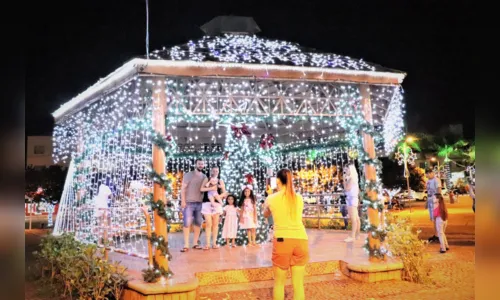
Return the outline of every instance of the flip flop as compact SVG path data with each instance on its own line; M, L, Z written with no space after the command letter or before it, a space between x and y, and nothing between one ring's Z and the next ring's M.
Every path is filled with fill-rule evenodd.
M200 250L203 248L201 246L197 244L198 245L195 245L191 248Z
M215 249L219 249L220 248L219 245L215 245L211 248Z
M181 249L180 252L188 252L189 250L190 249L185 247Z
M211 248L209 246L205 246L201 249L205 250L209 250Z

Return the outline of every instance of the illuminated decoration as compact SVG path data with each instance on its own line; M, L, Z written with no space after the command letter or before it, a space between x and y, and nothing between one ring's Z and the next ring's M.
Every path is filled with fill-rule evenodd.
M53 225L53 215L55 207L55 205L51 204L47 204L46 209L46 210L48 214L48 218L47 225L48 227L52 227Z
M248 174L252 174L254 170L253 166L253 162L249 146L249 143L246 135L241 135L239 138L234 135L234 131L232 127L228 125L226 135L226 143L224 147L225 150L230 152L231 154L228 159L222 162L221 177L224 181L226 189L229 193L240 194L242 185L250 184L248 181Z
M404 165L404 177L407 178L410 176L408 168L408 164L413 166L415 164L415 160L418 158L417 154L413 152L413 150L409 147L404 148L400 147L399 147L397 152L395 153L395 157L398 162L398 165Z
M154 181L167 186L167 199L178 200L179 186L184 173L190 170L196 157L203 157L207 167L219 166L228 191L238 193L248 174L253 176L255 193L262 193L269 169L290 168L297 175L296 182L299 192L312 195L329 193L340 188L339 171L345 162L357 159L360 164L378 165L376 160L367 158L362 146L360 132L374 136L378 154L387 153L394 149L393 144L402 133L404 108L400 84L406 75L358 60L333 54L311 53L295 44L249 36L228 35L220 37L208 37L181 46L154 52L150 60L134 59L65 104L53 114L56 120L54 131L54 161L72 162L61 201L63 206L56 222L56 232L74 232L79 240L140 257L146 257L148 239L162 249L168 249L168 241L160 241L145 233L145 217L140 208L146 203L151 203L150 219L155 209L168 219L179 222L178 201L171 201L164 208L149 197ZM167 107L165 132L152 132L152 94L162 95ZM99 185L105 183L113 192L108 203L108 224L95 216L94 201ZM160 145L166 154L166 174L151 173L152 144ZM360 105L360 84L366 84L371 99L373 126L364 120ZM154 263L148 274L151 278L168 277L168 271ZM244 123L246 132L235 138L231 127ZM380 182L363 182L366 190L379 188ZM264 140L264 148L260 137L273 135L273 140ZM262 213L259 209L259 225L264 227ZM365 201L366 205L378 209L378 204ZM267 230L263 227L258 232L257 240ZM356 151L358 157L346 155L347 151ZM380 230L368 227L376 234L381 236ZM371 249L370 255L380 255Z
M362 60L334 54L328 54L309 52L304 51L298 44L283 41L267 39L255 36L243 35L231 35L227 34L223 36L206 36L197 41L191 41L181 46L176 46L169 49L158 50L151 52L151 58L156 59L199 61L197 62L211 61L251 64L255 63L269 65L289 65L293 66L326 68L350 70L375 71L376 67L367 63ZM380 71L386 71L386 69L380 68Z

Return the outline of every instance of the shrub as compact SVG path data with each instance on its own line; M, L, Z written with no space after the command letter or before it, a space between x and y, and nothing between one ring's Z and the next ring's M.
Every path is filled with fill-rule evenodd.
M80 299L120 299L126 280L124 273L126 270L117 263L112 264L103 259L103 250L97 249L96 245L89 245L81 243L75 240L72 234L64 234L59 237L49 236L43 239L41 245L41 251L34 253L42 270L42 278L48 278L55 290L63 289L63 297L72 299L75 295Z
M400 258L404 266L403 273L403 279L411 282L420 283L427 283L429 280L429 269L426 264L427 253L426 252L427 241L420 240L418 236L421 231L414 229L412 222L408 217L401 217L388 214L387 213L386 218L388 224L387 231L387 248L392 256Z

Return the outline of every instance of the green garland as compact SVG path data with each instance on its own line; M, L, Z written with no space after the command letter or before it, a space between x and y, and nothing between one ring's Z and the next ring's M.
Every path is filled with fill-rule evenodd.
M298 146L282 147L281 149L277 150L278 153L283 154L287 154L302 153L307 152L310 150L315 150L319 152L329 150L329 149L338 147L339 148L349 148L349 142L345 141L335 141L331 142L322 144L314 144L302 145Z
M167 178L167 175L163 173L162 174L158 174L152 167L148 174L149 177L154 183L158 184L166 189L167 193L171 191L171 187L170 186L171 180Z
M156 282L159 278L164 277L168 278L174 275L174 274L169 267L168 270L167 270L159 265L155 259L153 257L153 264L152 268L150 267L147 269L142 270L143 279L144 281L149 283Z
M168 243L162 236L158 236L154 231L149 237L148 235L148 239L156 249L160 251L162 256L165 256L169 261L173 258L172 257L169 250Z
M223 156L223 152L189 152L183 153L179 152L172 155L172 158L197 159L195 158L209 159L213 159L222 158Z
M161 200L154 200L152 192L147 197L146 202L150 204L152 211L156 211L157 215L167 221L167 232L170 232L170 223L173 216L173 211ZM167 270L159 265L153 257L153 268L144 269L142 272L144 282L154 282L159 278L163 276L167 277L171 277L173 273L170 268ZM153 132L153 136L152 143L164 151L167 160L169 156L175 153L177 147L173 139L166 139L161 133ZM169 261L173 258L170 253L167 240L153 232L148 238L157 251L158 249ZM158 184L164 188L166 192L171 192L171 180L167 178L166 174L159 174L154 170L153 163L151 163L151 169L149 173L149 176L155 184Z
M368 193L382 189L379 180L381 172L381 162L376 158L371 159L369 155L365 150L361 138L363 133L367 134L373 137L375 145L380 140L381 136L374 126L365 120L360 110L355 109L354 105L349 104L342 101L338 108L338 112L343 112L337 119L338 123L347 130L347 138L358 151L358 162L361 164L366 164L374 166L376 171L376 180L366 181L363 175L360 181L362 189L361 194L363 206L363 214L367 215L368 208L373 208L380 212L384 209L378 200L373 200L368 197ZM380 240L381 246L388 232L384 229L380 229L369 222L369 219L366 215L365 223L370 224L363 229L368 231L372 238ZM382 247L379 249L375 248L371 248L367 238L364 248L371 257L375 257L382 260L386 258L387 250Z

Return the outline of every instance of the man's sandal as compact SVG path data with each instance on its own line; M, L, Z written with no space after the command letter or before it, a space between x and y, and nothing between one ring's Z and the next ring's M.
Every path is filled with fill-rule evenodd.
M188 252L189 250L189 248L185 247L181 249L180 252Z
M192 247L194 249L200 250L203 248L199 245L197 244Z

